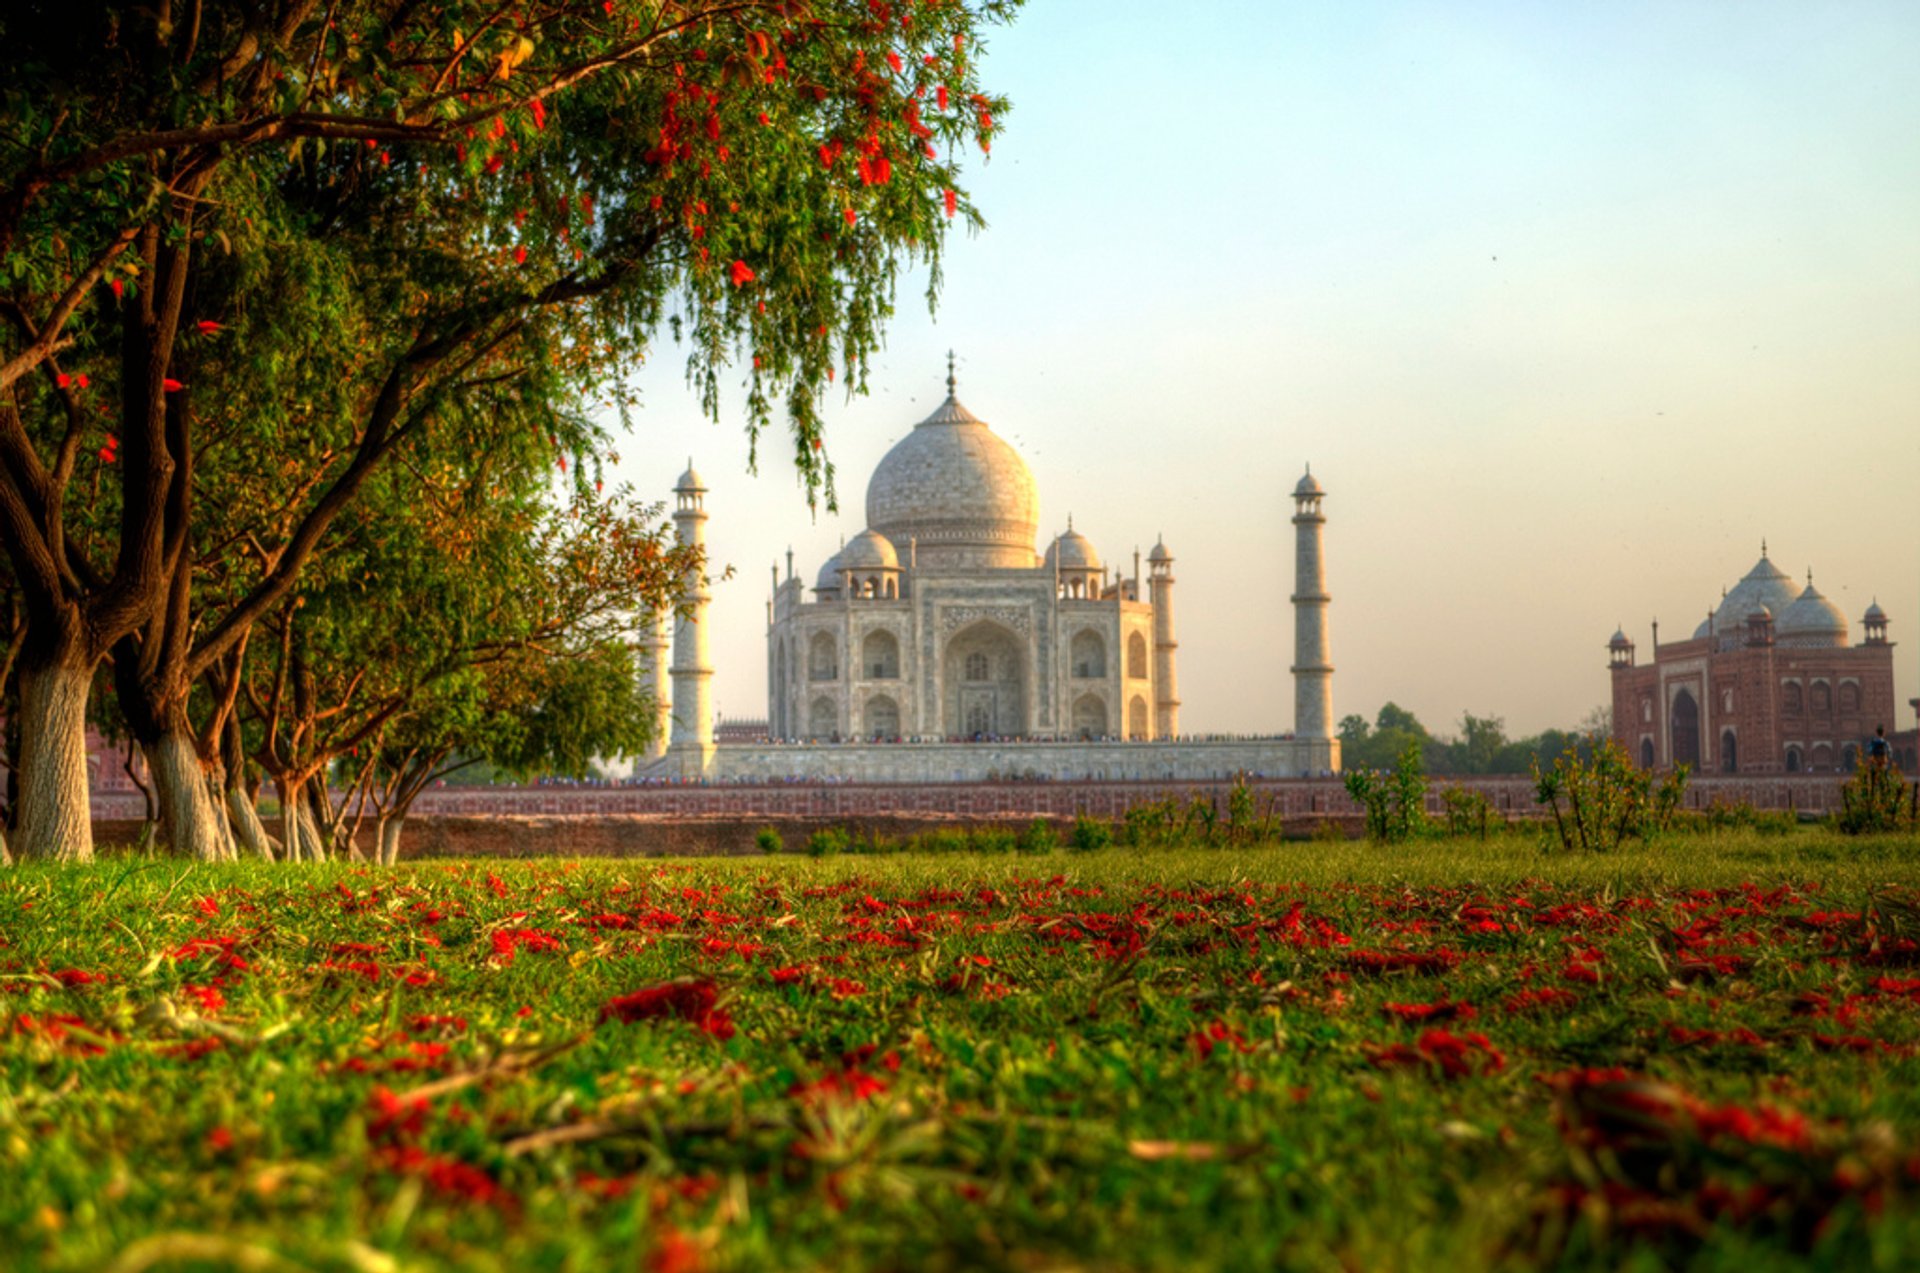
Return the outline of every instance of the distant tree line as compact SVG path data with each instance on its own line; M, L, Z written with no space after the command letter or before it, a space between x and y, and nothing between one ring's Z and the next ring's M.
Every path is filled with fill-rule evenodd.
M1435 735L1410 711L1390 701L1380 708L1373 722L1358 714L1349 714L1338 723L1344 768L1392 770L1409 745L1418 745L1426 772L1445 775L1529 774L1535 761L1545 770L1572 745L1584 759L1590 759L1595 740L1611 736L1610 709L1596 706L1574 730L1548 729L1530 737L1508 738L1504 718L1464 713L1456 736Z

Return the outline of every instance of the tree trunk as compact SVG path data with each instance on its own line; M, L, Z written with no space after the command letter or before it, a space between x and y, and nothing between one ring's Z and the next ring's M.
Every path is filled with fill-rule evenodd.
M303 843L307 848L312 860L320 863L328 860L330 847L326 842L314 813L312 799L312 788L303 782L300 789L301 797L297 802L297 818Z
M252 801L247 795L243 784L233 783L227 787L225 796L228 813L238 848L263 861L274 861L275 855L271 840Z
M378 828L378 860L382 865L391 866L397 864L405 818L402 814L383 819Z
M38 859L83 862L93 859L85 717L91 676L84 667L54 664L21 666L18 674L22 725L18 760L19 798L16 820L16 848L22 860Z
M313 847L306 843L302 834L301 821L296 812L303 793L303 784L297 784L285 773L273 775L280 800L280 817L285 861L298 862L311 860Z
M172 852L202 861L227 861L232 853L224 811L213 797L213 784L188 732L173 726L164 730L154 744L146 748L149 767L160 807L162 823Z

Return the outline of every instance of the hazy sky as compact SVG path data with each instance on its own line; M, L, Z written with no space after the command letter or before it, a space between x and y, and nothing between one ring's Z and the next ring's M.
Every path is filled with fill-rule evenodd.
M1647 653L1649 620L1680 638L1769 545L1783 568L1814 575L1853 625L1875 595L1891 616L1904 728L1920 655L1920 4L1896 3L1211 3L1190 9L1143 3L1041 0L986 43L986 79L1014 99L1006 133L970 184L991 228L953 241L937 319L907 286L868 399L831 403L829 452L839 469L842 513L811 519L777 441L753 478L738 420L708 426L678 377L683 356L664 340L654 354L640 436L622 445L621 477L663 495L691 453L709 484L713 556L739 573L715 589L715 694L722 715L764 717L767 568L791 544L804 578L862 525L866 479L883 453L941 400L945 350L958 350L961 399L1025 454L1041 488L1042 544L1072 516L1110 564L1126 565L1162 531L1175 555L1185 729L1271 732L1292 726L1289 491L1307 460L1325 483L1336 716L1396 700L1442 731L1467 711L1503 716L1514 734L1572 724L1609 695L1604 642L1619 621Z

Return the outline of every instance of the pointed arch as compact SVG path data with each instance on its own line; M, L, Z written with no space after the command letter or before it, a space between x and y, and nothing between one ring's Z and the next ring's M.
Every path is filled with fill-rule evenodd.
M1105 738L1109 734L1107 704L1098 694L1088 693L1080 696L1073 704L1072 719L1074 733L1081 741Z
M861 671L867 679L898 679L900 675L900 662L899 643L893 632L883 629L877 629L866 634L862 642L861 659Z
M1082 629L1073 636L1070 645L1070 668L1072 677L1084 679L1101 679L1107 676L1106 643L1100 634L1090 629Z

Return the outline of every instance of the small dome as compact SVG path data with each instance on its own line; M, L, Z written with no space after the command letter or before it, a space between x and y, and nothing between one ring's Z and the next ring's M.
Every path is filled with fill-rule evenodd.
M1713 635L1730 641L1746 616L1758 607L1764 606L1776 617L1782 616L1801 592L1787 574L1770 560L1763 545L1762 556L1740 581L1724 596L1719 607L1693 632L1696 640Z
M1325 495L1325 490L1312 474L1309 466L1307 470L1294 489L1293 493L1296 498Z
M1773 618L1772 610L1763 604L1748 612L1747 619L1749 623L1758 622L1771 622Z
M1091 542L1085 536L1070 528L1050 545L1045 556L1045 566L1066 570L1099 570L1101 566L1100 560Z
M816 578L816 590L838 590L842 585L841 572L844 566L841 554L837 554L823 564Z
M1809 577L1807 587L1779 618L1778 632L1783 644L1818 647L1834 647L1847 645L1848 628L1845 616L1835 604L1818 591Z
M868 529L862 531L846 544L836 559L841 569L862 570L897 570L900 564L897 552L889 540L874 530Z
M1625 649L1631 644L1623 629L1618 627L1608 642L1608 647L1612 649Z
M688 468L678 479L673 489L677 492L704 492L708 489L699 475L692 465L690 459Z
M1870 605L1863 617L1865 623L1884 623L1888 620L1886 613L1879 605L1876 598Z
M1169 562L1173 560L1173 556L1164 543L1163 539L1157 539L1156 544L1148 555L1148 561L1153 562Z

